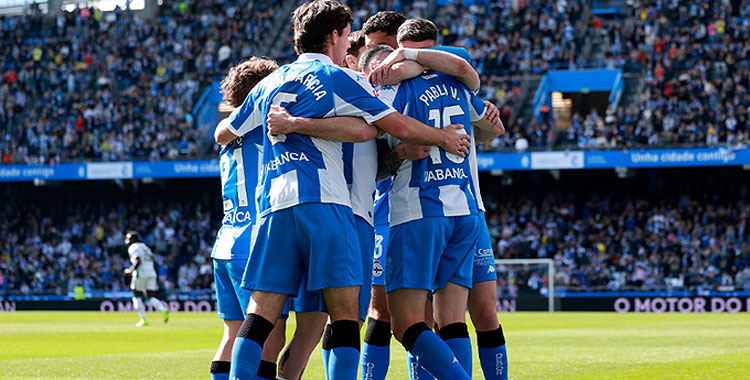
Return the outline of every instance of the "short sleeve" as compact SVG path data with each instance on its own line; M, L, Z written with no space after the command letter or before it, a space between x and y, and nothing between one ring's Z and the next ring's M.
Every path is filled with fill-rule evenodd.
M335 116L349 116L360 117L371 124L396 111L377 97L375 91L369 83L355 72L351 70L343 68L338 68L331 71L331 79L334 86L333 95Z
M470 64L472 63L471 55L470 55L469 51L463 48L450 46L437 46L428 48L429 49L446 52L460 57L465 60Z
M237 136L243 136L263 124L263 115L259 108L260 108L260 102L258 101L257 92L260 86L256 86L241 105L232 111L228 118L229 125L228 123L229 130Z
M483 100L478 97L471 91L465 90L465 91L469 105L469 112L470 120L473 122L479 121L485 117L486 109L485 105Z
M387 105L393 107L396 96L398 90L399 84L392 86L385 86L377 88L376 91L377 96Z

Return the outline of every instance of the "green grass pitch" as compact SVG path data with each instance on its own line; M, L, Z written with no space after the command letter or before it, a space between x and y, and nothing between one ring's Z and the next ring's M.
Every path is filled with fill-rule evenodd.
M603 313L515 313L500 315L507 338L511 379L750 379L750 314L625 314ZM137 316L133 313L65 312L17 312L0 314L0 379L209 379L208 369L222 333L221 323L214 313L196 314L174 313L167 325L162 324L156 314L150 316L151 325L136 329ZM403 349L394 339L389 379L407 379ZM324 379L319 349L314 352L305 374L304 379ZM481 379L481 368L475 355L474 362L474 379ZM294 329L292 317L288 329L288 337Z

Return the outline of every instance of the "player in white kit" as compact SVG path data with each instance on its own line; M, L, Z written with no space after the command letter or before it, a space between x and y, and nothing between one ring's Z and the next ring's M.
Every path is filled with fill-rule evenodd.
M138 237L136 231L128 231L125 237L125 243L128 247L128 253L131 266L125 269L125 273L131 275L131 288L134 294L132 300L134 309L138 312L140 319L136 326L141 327L148 324L145 313L145 303L147 303L163 314L165 324L169 318L169 309L163 305L161 301L155 297L155 292L158 290L157 277L153 259L153 254L150 248L143 243L138 241Z

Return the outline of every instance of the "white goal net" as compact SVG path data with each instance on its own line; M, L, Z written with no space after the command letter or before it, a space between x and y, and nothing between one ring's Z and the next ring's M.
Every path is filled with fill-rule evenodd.
M515 299L526 296L547 297L548 312L555 312L555 300L554 281L555 275L554 260L550 259L495 259L498 277L498 290L499 304L501 311L504 307L503 300L511 299Z

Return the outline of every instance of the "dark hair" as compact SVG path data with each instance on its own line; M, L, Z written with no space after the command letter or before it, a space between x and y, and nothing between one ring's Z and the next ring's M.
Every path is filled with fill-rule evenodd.
M138 233L134 230L130 230L126 232L126 239L129 234L130 236L130 237L133 241L137 241L138 239Z
M350 44L350 48L347 51L348 54L357 57L359 52L360 48L365 45L365 34L360 30L351 33L348 39Z
M345 28L353 22L351 10L346 6L334 0L316 0L304 4L295 9L293 16L295 49L298 54L307 53L321 53L325 52L330 42L328 37L334 30L342 33Z
M365 35L379 31L381 31L388 35L396 36L399 28L407 19L400 13L393 11L380 11L368 19L364 24L362 28Z
M405 22L398 28L397 41L400 45L403 41L420 42L430 40L438 41L438 30L435 24L429 20L416 18L415 19L411 19Z
M359 71L364 73L368 65L379 55L383 53L389 54L395 50L391 47L384 44L380 44L365 50L359 58Z
M278 67L277 63L272 60L264 58L253 57L231 68L228 74L221 82L221 91L223 95L223 99L230 107L239 107L244 101L250 91L265 77L275 71Z

